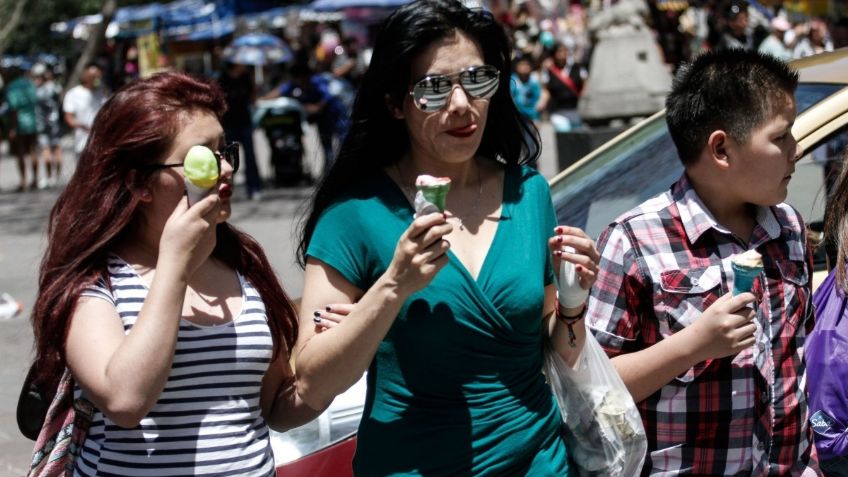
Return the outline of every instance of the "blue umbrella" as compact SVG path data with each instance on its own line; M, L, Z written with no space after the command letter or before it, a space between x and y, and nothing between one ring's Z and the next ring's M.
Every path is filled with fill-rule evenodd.
M232 42L230 46L237 47L276 47L285 48L286 46L282 39L274 35L263 33L248 33L237 38Z
M249 33L236 38L230 45L226 47L223 53L223 58L227 61L238 64L261 66L266 64L290 62L293 58L291 50L282 39L273 35L262 33Z

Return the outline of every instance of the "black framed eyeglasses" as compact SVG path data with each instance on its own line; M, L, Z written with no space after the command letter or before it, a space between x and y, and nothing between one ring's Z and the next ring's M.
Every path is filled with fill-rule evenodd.
M469 96L476 99L488 99L495 95L499 85L499 71L496 67L489 65L482 65L467 68L453 74L446 74L428 75L415 82L410 93L413 98L413 102L418 109L424 112L433 112L443 109L447 105L456 80Z
M221 160L226 161L232 167L234 175L238 170L240 165L240 143L236 142L230 142L217 151L213 151L217 164L219 175L221 170ZM154 170L158 170L170 168L181 167L184 165L184 161L179 163L165 164L153 164L142 166L143 169Z

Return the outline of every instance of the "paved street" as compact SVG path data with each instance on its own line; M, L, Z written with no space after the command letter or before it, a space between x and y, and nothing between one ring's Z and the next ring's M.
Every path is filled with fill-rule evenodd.
M25 313L14 319L0 322L0 344L4 356L0 370L0 477L19 477L26 474L33 443L20 435L15 420L15 409L21 384L32 356L32 335L28 317L37 292L37 271L45 245L46 222L51 208L58 194L58 189L21 193L11 192L17 184L18 177L14 159L8 155L6 143L0 149L0 273L0 292L7 292L26 305ZM302 272L294 260L296 224L311 190L307 188L267 189L261 201L246 201L244 187L237 187L231 222L249 233L262 243L286 290L291 296L300 296L302 289ZM556 166L555 145L552 129L546 124L542 128L544 146L540 169L546 177L552 177ZM305 142L310 165L315 173L319 172L320 157L316 155L319 150L316 134L309 130ZM267 146L262 133L256 133L259 166L265 176L269 172ZM65 174L70 174L73 162L72 155L67 153Z

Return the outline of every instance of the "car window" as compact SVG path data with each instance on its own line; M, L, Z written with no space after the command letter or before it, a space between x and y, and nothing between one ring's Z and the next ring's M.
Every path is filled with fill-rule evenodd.
M640 125L638 131L567 176L552 185L552 197L559 223L583 228L592 237L597 238L602 230L621 214L648 199L668 189L682 174L683 169L667 129L664 116L658 116ZM799 114L840 89L845 85L821 84L800 84L796 93ZM823 210L823 204L816 205L806 188L790 194L790 200L798 200L806 220L808 216L820 217ZM798 170L802 176L822 175L821 166L813 165ZM794 179L790 186L803 182Z
M843 88L846 85L840 84L824 83L820 84L810 83L799 84L795 94L797 114L800 114L808 109L823 99Z
M552 186L552 196L559 223L583 228L592 237L597 237L604 228L622 213L667 189L679 178L683 170L674 145L668 133L664 117L660 116L643 125L638 132L567 176Z

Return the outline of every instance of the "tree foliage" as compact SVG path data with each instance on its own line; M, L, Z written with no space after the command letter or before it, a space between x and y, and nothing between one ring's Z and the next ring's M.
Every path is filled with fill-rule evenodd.
M98 14L104 5L104 0L0 0L0 25L9 25L12 20L15 5L21 2L25 3L24 11L11 34L7 37L5 44L0 37L0 53L15 54L26 54L51 53L66 57L75 57L83 48L85 43L65 36L59 37L51 34L50 25L56 22L65 21L85 15ZM137 5L149 3L154 0L117 0L117 6Z

